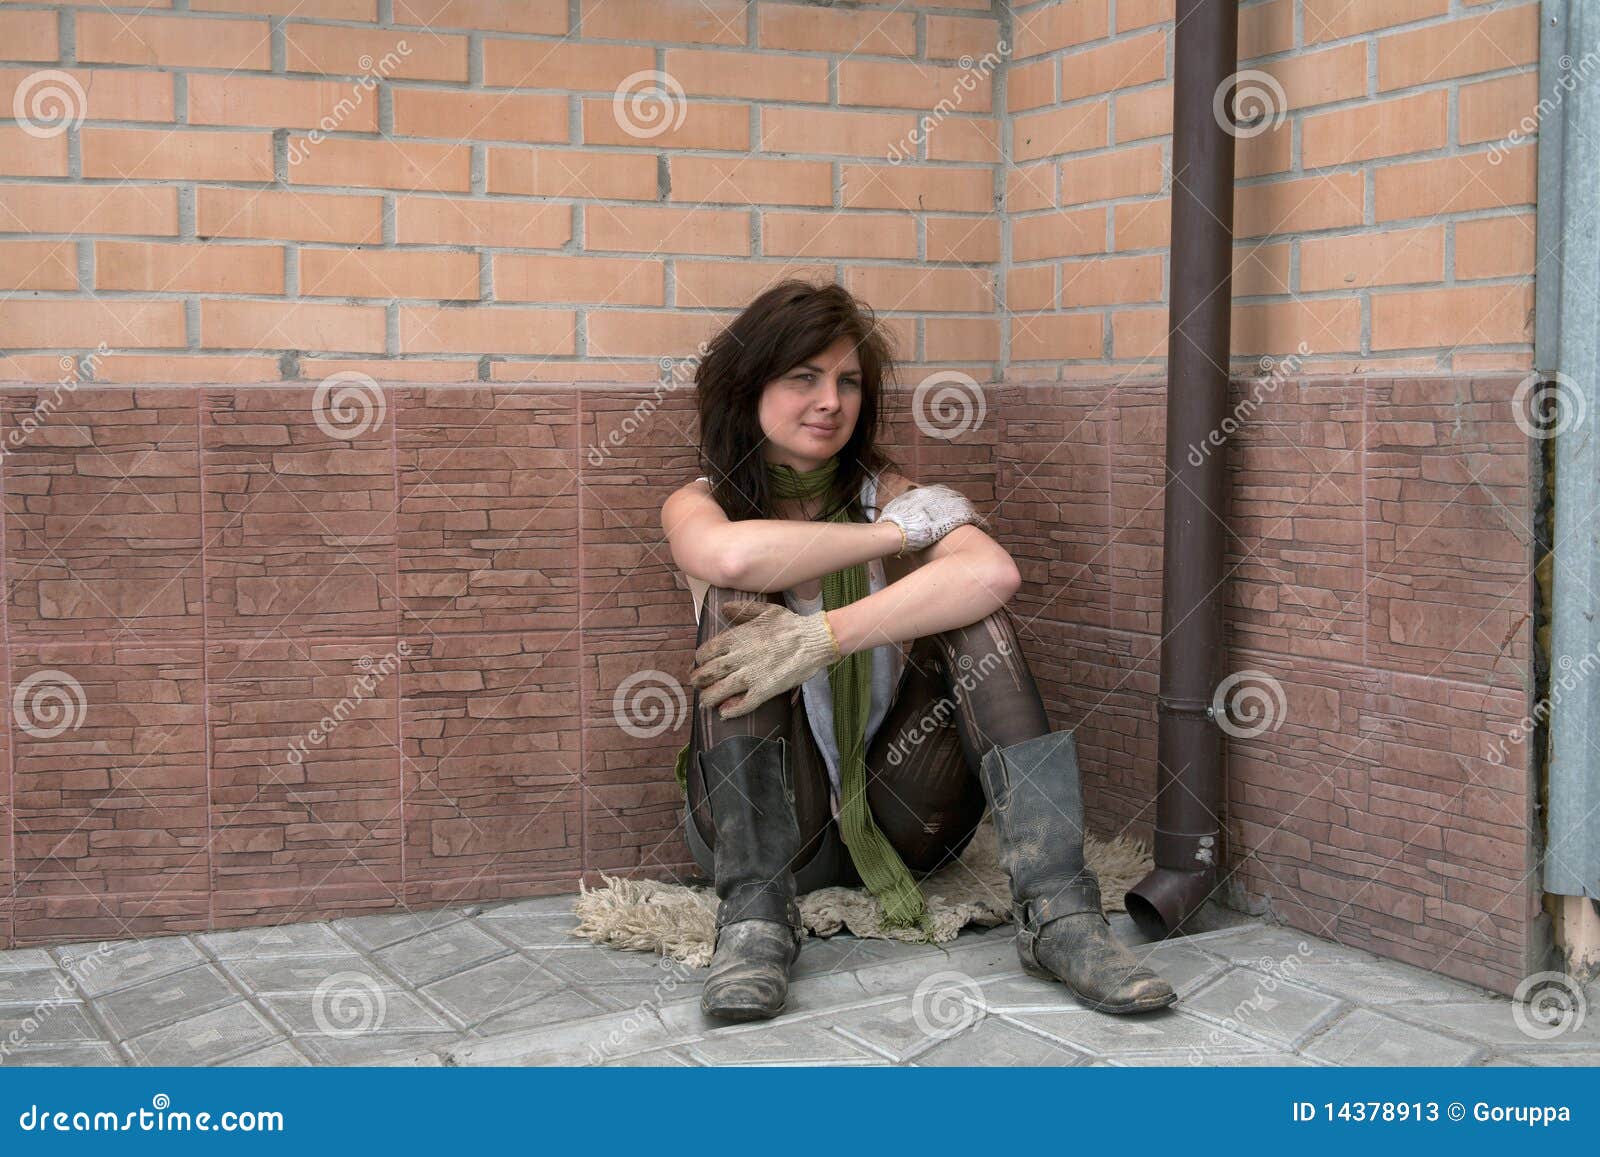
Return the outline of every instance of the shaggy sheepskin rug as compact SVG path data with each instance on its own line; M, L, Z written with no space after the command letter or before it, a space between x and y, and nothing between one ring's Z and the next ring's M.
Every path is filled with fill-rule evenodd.
M659 953L694 967L710 965L718 899L713 889L650 880L602 876L602 887L582 887L573 908L580 922L572 933L608 947ZM993 823L986 818L961 856L920 881L936 944L954 939L965 925L994 926L1011 920L1008 879L999 862ZM866 888L833 886L803 894L797 898L807 932L825 938L843 929L860 938L923 940L921 929L884 928L881 905ZM1108 841L1086 836L1085 858L1100 880L1103 909L1108 913L1123 910L1124 895L1153 868L1153 855L1144 845L1122 835Z

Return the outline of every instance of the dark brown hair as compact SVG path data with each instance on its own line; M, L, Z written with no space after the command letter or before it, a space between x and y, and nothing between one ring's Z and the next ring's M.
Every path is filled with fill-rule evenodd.
M844 508L853 520L864 521L859 497L864 479L898 467L878 446L882 419L882 387L895 376L891 336L878 323L872 310L842 286L789 279L777 283L755 298L738 317L710 341L695 373L701 441L699 456L702 470L711 481L712 494L731 521L775 517L762 444L766 437L759 424L758 407L764 386L843 338L852 339L860 366L862 395L858 419L848 442L837 452L838 464L831 491L816 520Z

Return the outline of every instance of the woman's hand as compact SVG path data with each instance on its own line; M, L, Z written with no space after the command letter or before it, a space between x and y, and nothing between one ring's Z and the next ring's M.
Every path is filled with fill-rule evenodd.
M735 625L709 639L695 651L695 667L689 675L691 684L700 691L700 703L713 707L722 704L721 718L744 716L772 697L800 685L842 657L824 613L797 615L784 606L764 600L739 600L724 605L724 616Z
M884 505L876 522L893 521L905 531L905 543L901 552L925 550L958 526L967 524L982 525L986 522L965 497L947 485L916 486Z

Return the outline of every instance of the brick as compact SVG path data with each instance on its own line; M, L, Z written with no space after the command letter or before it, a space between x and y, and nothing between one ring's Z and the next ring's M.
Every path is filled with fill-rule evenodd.
M734 314L687 313L670 311L638 312L595 310L588 314L588 356L593 357L675 357L692 355L700 345L733 320Z
M1269 115L1279 115L1284 112L1364 96L1366 92L1366 49L1364 44L1354 43L1317 51L1308 51L1262 64L1258 70L1272 76L1282 87L1286 99L1284 108L1277 108L1275 103L1267 111ZM1240 112L1260 111L1247 100ZM1262 92L1257 82L1251 86L1252 91Z
M1533 63L1538 57L1538 3L1530 3L1407 32L1395 32L1382 36L1378 42L1378 86L1380 91L1440 81Z
M13 298L0 301L0 347L23 348L59 347L95 349L101 340L114 347L181 347L186 343L182 301L33 300Z
M750 252L750 219L747 211L590 205L586 208L584 246L588 250L609 250L632 254L689 253L744 256Z
M1532 284L1524 282L1520 284L1463 288L1443 288L1414 292L1377 294L1372 297L1372 348L1382 350L1528 342L1532 336Z
M815 153L890 158L913 147L910 138L917 121L909 115L800 109L773 107L761 110L760 149L767 152Z
M270 25L266 20L234 19L195 19L184 15L163 16L117 13L80 12L75 15L76 58L79 63L110 63L174 68L208 68L228 70L265 70L271 68Z
M483 42L484 82L486 86L515 88L534 85L536 77L538 87L569 92L614 92L628 76L655 68L655 53L649 45L638 46L583 43L565 43L487 38Z
M1070 101L1166 79L1167 32L1157 29L1149 33L1119 40L1103 46L1073 53L1059 58L1059 100Z
M1038 158L1102 147L1108 144L1107 104L1104 100L1035 113L1025 114L1014 119L1013 127L1013 157L1018 163Z
M1069 359L1085 359L1099 356L1102 351L1102 321L1099 313L1059 314L1046 313L1035 315L1021 315L1013 317L1011 331L1011 359L1021 361L1062 358Z
M1440 15L1448 11L1450 0L1302 0L1304 37L1307 44L1339 39Z
M1117 18L1116 31L1120 33L1157 23L1170 22L1174 19L1174 0L1119 0L1117 7Z
M41 136L28 132L20 125L0 125L0 173L17 176L44 177L64 177L68 175L68 138L65 132L50 136Z
M74 290L78 288L76 265L77 246L71 241L0 241L0 288L12 290Z
M1350 298L1282 303L1238 304L1234 305L1231 350L1233 354L1283 356L1298 349L1302 339L1312 352L1351 350L1360 347L1361 307L1359 300Z
M1359 225L1363 223L1364 188L1361 172L1347 172L1306 179L1279 181L1260 185L1236 186L1234 196L1235 237L1243 237Z
M284 285L284 251L280 246L264 245L251 246L214 243L168 245L133 242L99 241L94 246L94 285L97 290L282 294Z
M318 140L290 134L288 176L291 184L325 185L464 192L470 189L471 147L414 141L360 140L328 137Z
M0 232L45 233L68 233L78 236L101 234L175 235L177 231L177 190L175 186L146 187L0 184Z
M1000 357L1001 333L999 320L940 317L929 317L924 323L924 361L949 363L998 361Z
M505 140L535 143L569 142L568 99L561 95L446 91L397 87L393 89L394 133L398 136L447 138L451 141Z
M1260 56L1286 51L1294 46L1294 23L1296 0L1272 0L1272 2L1241 9L1239 13L1237 51L1238 59L1245 61Z
M1006 283L1006 307L1008 311L1036 311L1052 307L1055 299L1055 265L1042 265L1027 267L1013 267L1008 271Z
M676 49L666 51L665 72L676 80L687 94L788 102L829 102L828 61L819 58L787 57L770 53Z
M208 74L195 74L188 78L188 121L193 124L339 129L339 131L377 132L378 96L342 82Z
M991 77L981 70L934 66L923 62L895 62L848 59L838 65L839 104L923 110L933 110L940 107L968 112L988 112L992 106Z
M1014 14L1012 34L1016 59L1023 59L1103 38L1109 34L1109 6L1106 0L1063 0L1058 3L1039 6L1028 12Z
M1455 223L1455 277L1459 280L1532 275L1535 271L1536 219L1531 213L1461 221Z
M1014 113L1034 109L1055 103L1058 99L1056 82L1058 67L1054 59L1041 59L1024 64L1013 61L1008 64L1006 72L1006 107L1008 112Z
M1063 262L1060 308L1068 308L1160 301L1163 297L1163 262L1160 256L1102 257L1085 261Z
M927 159L931 161L962 161L999 164L1001 159L1000 124L995 118L968 118L952 116L939 121L926 135Z
M1232 297L1281 295L1291 293L1290 272L1290 244L1268 245L1248 244L1234 247L1234 261L1231 283Z
M501 253L495 255L493 269L494 298L498 301L531 301L586 302L632 305L664 305L665 263L629 257L619 258L532 255Z
M1113 207L1113 221L1114 251L1167 247L1170 241L1171 207L1168 198L1120 204Z
M205 355L164 353L159 355L111 355L98 359L95 364L95 382L193 384L279 381L282 376L279 360L276 356Z
M498 353L549 356L573 355L576 351L575 314L569 310L544 310L504 307L457 309L402 305L400 312L400 353Z
M1111 315L1113 357L1119 360L1156 359L1166 357L1169 324L1168 310L1119 310Z
M273 179L272 142L271 133L211 132L193 129L117 129L86 126L80 130L83 176L91 178L120 178L142 180L269 181Z
M58 40L58 19L55 11L13 11L0 13L0 58L15 61L55 62L60 58Z
M1391 101L1372 102L1361 106L1304 118L1301 125L1302 163L1308 169L1410 153L1420 153L1443 147L1448 141L1448 92L1439 89Z
M987 54L994 53L999 56L998 42L1002 36L999 21L992 17L962 17L938 15L928 15L925 22L926 34L926 56L932 60L958 60L963 56L971 56L975 63L981 63Z
M930 217L926 221L926 248L928 261L955 261L973 263L991 263L1000 261L1001 249L1000 222L993 218L952 217Z
M458 29L563 36L569 31L569 15L567 5L559 0L525 0L521 3L507 4L499 0L395 0L393 7L393 23L400 25L416 25L426 29ZM329 18L319 10L318 15Z
M750 137L748 105L716 104L691 100L666 103L648 100L637 105L625 100L620 106L610 98L600 99L589 98L581 102L582 143L589 145L634 146L655 149L695 148L700 149L745 150L749 148Z
M924 211L991 212L995 208L994 177L991 169L943 166L843 164L841 168L841 198L845 208L915 209Z
M203 346L218 348L384 352L384 308L373 306L207 299L200 301L200 335Z
M761 5L758 9L757 40L762 48L796 51L810 51L857 54L863 56L916 56L916 17L915 13L889 10L858 12L793 5Z
M1289 172L1293 163L1293 128L1291 122L1287 121L1256 135L1238 139L1235 144L1235 177L1242 178Z
M1120 144L1130 141L1171 134L1173 92L1171 85L1119 94L1114 99L1115 143Z
M567 205L420 196L396 197L396 238L400 244L435 244L527 248L560 248L572 238L572 208Z
M1006 185L1004 207L1009 215L1055 206L1056 173L1059 167L1050 162L1028 166L1008 166L1006 173Z
M298 0L189 0L188 8L195 11L274 14L294 14L301 6ZM377 17L377 0L318 0L317 14L323 20L375 21ZM169 7L173 0L163 0L157 7Z
M1012 224L1013 260L1022 261L1102 252L1105 247L1106 211L1103 207L1032 215L1014 220Z
M1344 237L1308 239L1301 242L1300 289L1306 291L1359 288L1381 285L1442 281L1444 276L1444 231L1442 225L1422 228L1389 230Z
M796 205L829 206L833 200L831 167L827 162L767 160L744 157L727 158L691 156L677 156L670 159L671 199L708 203Z
M118 69L67 69L51 70L64 72L78 84L84 98L81 106L86 120L146 121L171 122L174 118L174 78L172 74ZM40 71L35 69L0 69L0 109L13 110L19 85ZM203 74L194 74L192 82Z
M659 180L656 156L642 153L612 153L588 150L489 148L487 186L489 193L525 194L544 197L657 200Z
M1460 87L1458 98L1458 137L1461 144L1510 139L1521 142L1538 131L1538 75L1535 70L1512 76Z
M1163 165L1160 146L1140 146L1061 162L1060 167L1061 204L1067 205L1156 193L1162 191Z
M287 191L201 187L196 190L196 230L199 238L231 237L367 244L381 243L382 203L380 197Z
M853 292L871 301L875 309L881 311L920 311L985 312L995 308L993 274L985 269L901 268L885 266L855 266L846 270L845 284Z
M675 302L678 309L732 308L741 309L761 293L777 282L791 277L817 284L829 284L835 281L832 265L826 264L727 262L701 262L678 260L675 270Z
M300 293L307 296L369 297L382 299L409 298L476 301L479 297L479 260L476 254L452 252L408 252L377 249L327 248L304 247L300 251Z
M1487 209L1500 209L1534 202L1535 193L1535 147L1530 145L1501 154L1496 164L1491 154L1476 154L1378 166L1374 172L1374 215L1378 221Z
M914 260L917 253L916 220L904 214L792 213L769 211L762 215L762 252L772 256L831 257L855 257Z
M739 0L582 0L581 28L586 37L653 41L740 45L745 43L745 5Z
M375 80L427 80L464 82L468 80L468 38L429 32L365 29L322 24L290 23L285 25L286 70L332 76L371 77Z

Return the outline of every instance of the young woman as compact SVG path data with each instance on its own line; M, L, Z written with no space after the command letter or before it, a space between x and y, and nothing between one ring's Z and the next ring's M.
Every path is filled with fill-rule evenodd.
M663 527L675 561L689 579L698 622L692 734L678 764L688 799L685 837L719 895L716 948L701 1000L705 1013L737 1020L776 1016L786 1000L788 971L803 938L796 894L832 884L865 885L881 900L889 924L918 926L926 916L917 880L959 854L991 808L1019 929L1018 953L1030 974L1062 980L1090 1007L1110 1013L1143 1012L1173 1004L1175 992L1114 939L1101 909L1098 880L1083 860L1083 812L1073 733L1052 730L1005 605L1021 583L1017 568L964 497L946 486L917 486L878 446L883 388L894 372L888 341L869 309L841 287L786 280L763 293L711 342L696 375L703 475L672 493L662 509Z

